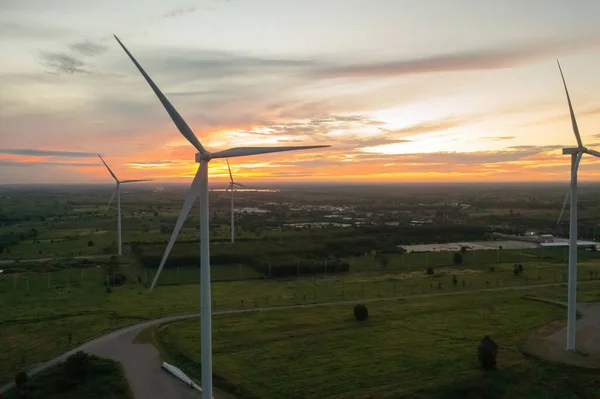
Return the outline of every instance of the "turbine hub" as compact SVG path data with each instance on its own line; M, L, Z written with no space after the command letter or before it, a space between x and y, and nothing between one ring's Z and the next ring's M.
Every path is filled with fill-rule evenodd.
M196 153L195 156L195 161L198 162L205 161L207 162L211 160L212 158L212 154L209 152L207 151L203 153Z

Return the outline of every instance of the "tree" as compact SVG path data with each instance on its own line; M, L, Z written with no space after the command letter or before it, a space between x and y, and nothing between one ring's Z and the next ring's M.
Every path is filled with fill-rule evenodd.
M458 283L458 280L456 276L457 275L453 275L453 279L452 282L453 280L453 284L455 287Z
M498 346L490 337L486 335L481 341L478 347L478 359L483 369L487 371L493 369L496 365L496 361L498 350Z
M426 274L429 275L434 275L435 273L433 268L432 267L428 267L426 271Z
M88 247L92 247L94 246L94 242L91 240L89 240L87 244Z
M518 266L519 265L515 264L513 270L514 275L517 276L521 273L521 271Z
M380 260L382 268L385 269L386 269L389 262L389 260L387 256L380 256Z
M18 373L15 379L15 385L16 385L18 389L23 389L29 380L29 378L26 372L22 371L23 372Z
M466 247L468 246L461 246L461 253L466 253L468 248Z
M463 260L463 256L462 253L458 252L456 252L453 257L454 263L457 264L462 264Z
M364 321L368 319L368 310L366 306L362 304L356 304L354 308L354 315L357 321Z

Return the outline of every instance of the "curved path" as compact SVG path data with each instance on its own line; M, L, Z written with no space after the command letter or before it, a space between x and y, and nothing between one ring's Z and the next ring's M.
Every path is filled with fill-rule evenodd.
M191 389L185 384L161 369L161 363L158 351L150 344L134 344L133 340L140 332L149 327L174 321L199 317L199 313L193 313L155 319L126 327L96 338L66 352L47 362L39 364L28 371L29 377L62 362L67 358L78 351L84 351L101 357L113 359L121 362L125 373L135 398L139 399L170 398L177 399L200 398L200 392ZM213 315L235 314L259 311L272 311L362 303L368 303L384 301L405 300L489 292L526 290L566 285L566 283L553 283L548 284L494 288L475 290L378 298L295 305L231 310L213 312ZM0 388L0 394L14 387L14 381ZM216 393L215 399L227 396Z

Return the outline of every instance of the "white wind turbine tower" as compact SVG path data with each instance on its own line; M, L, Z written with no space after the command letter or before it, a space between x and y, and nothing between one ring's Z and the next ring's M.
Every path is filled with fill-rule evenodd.
M232 174L228 160L226 158L230 178L230 182L222 197L229 191L231 191L231 243L235 243L235 232L234 211L234 192L236 186L243 188L247 188L247 186L238 183L233 180Z
M576 334L576 308L577 304L576 300L577 280L577 178L578 168L582 155L586 153L600 158L600 152L586 148L582 142L571 101L560 63L557 61L564 87L568 103L574 135L577 141L577 147L563 148L563 154L571 154L571 177L569 190L566 195L558 221L559 223L565 208L566 204L570 197L569 267L568 292L568 310L567 333L567 350L573 352L577 349L575 348Z
M132 183L136 182L151 181L152 179L125 180L119 180L110 168L99 154L97 154L109 172L116 182L116 187L112 194L105 212L106 213L110 207L112 201L116 193L117 201L117 223L118 245L118 255L122 255L122 250L121 227L121 216L120 193L120 184Z
M199 198L200 202L200 270L201 292L200 304L201 310L201 353L203 398L208 399L212 398L212 350L211 327L211 297L209 235L208 170L208 164L212 159L247 156L277 152L327 147L323 145L317 146L271 147L249 147L233 148L212 153L206 150L202 145L191 129L156 85L115 34L115 38L150 86L162 104L180 132L196 149L195 161L199 162L199 166L186 197L171 237L151 286L150 290L154 287L161 271L176 239L195 200Z

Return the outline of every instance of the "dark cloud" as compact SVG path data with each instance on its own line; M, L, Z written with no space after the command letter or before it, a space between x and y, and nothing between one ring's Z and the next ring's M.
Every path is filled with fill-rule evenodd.
M108 50L107 46L99 44L89 40L86 40L72 44L69 46L72 51L80 54L84 56L98 56L102 54Z
M78 58L66 53L61 53L43 52L39 55L43 65L54 73L64 73L68 74L85 73L90 73L85 62Z
M85 61L85 58L100 56L108 50L109 47L87 39L68 45L69 52L41 52L39 56L43 66L55 74L87 74L91 73L89 62Z
M67 157L82 158L91 157L95 157L98 155L96 153L86 152L62 151L41 150L31 149L0 149L0 154L22 155L31 156L48 156Z

